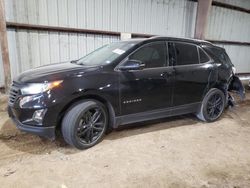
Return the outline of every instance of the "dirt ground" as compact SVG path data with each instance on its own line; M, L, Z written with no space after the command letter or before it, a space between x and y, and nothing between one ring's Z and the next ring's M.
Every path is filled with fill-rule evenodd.
M41 139L38 137L18 131L8 117L5 108L6 106L5 97L0 97L0 187L57 187L61 188L82 187L144 187L171 187L176 188L193 187L212 188L216 187L235 188L250 187L250 92L248 92L246 100L243 102L238 101L236 107L226 110L221 119L216 122L207 124L199 121L192 115L188 115L165 119L152 122L142 123L135 127L115 131L105 137L101 143L90 149L83 151L77 150L68 146L63 142L58 140L53 142Z

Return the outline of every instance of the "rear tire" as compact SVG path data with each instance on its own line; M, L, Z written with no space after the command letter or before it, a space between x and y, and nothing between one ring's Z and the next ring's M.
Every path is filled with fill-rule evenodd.
M207 122L211 122L215 121L220 117L223 112L225 108L225 97L224 93L220 90L216 88L213 88L207 93L202 102L199 112L196 114L197 118L203 121Z
M85 100L73 106L65 115L62 122L62 134L65 141L69 144L79 149L86 149L91 147L100 142L105 134L107 128L108 120L108 114L105 106L101 103L97 101L93 100Z

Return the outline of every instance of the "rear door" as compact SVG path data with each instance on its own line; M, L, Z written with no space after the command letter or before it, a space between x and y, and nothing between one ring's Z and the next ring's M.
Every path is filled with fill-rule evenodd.
M172 58L171 63L173 64L175 75L175 79L173 97L173 106L177 106L195 103L201 101L205 91L209 86L209 80L212 75L213 70L213 64L209 63L210 59L204 51L198 46L194 44L181 42L171 42L169 45L169 51L175 52L171 54Z

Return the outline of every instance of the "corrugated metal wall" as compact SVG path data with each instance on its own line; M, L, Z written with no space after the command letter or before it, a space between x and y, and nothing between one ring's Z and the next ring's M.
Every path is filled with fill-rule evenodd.
M46 25L51 26L59 26L72 28L93 29L112 31L141 33L190 37L194 36L194 31L197 3L185 0L5 0L6 16L6 21L11 22ZM8 29L8 37L12 77L28 69L42 65L57 62L70 60L78 58L95 49L107 43L114 41L119 40L119 37L100 35L66 33L33 31L21 30L14 30Z
M206 33L206 38L208 39L221 40L233 41L250 42L250 14L248 13L233 10L215 6L211 7L210 15L208 19L208 23ZM249 4L250 4L250 0L249 0Z
M78 28L96 29L122 32L156 34L192 37L193 36L197 3L186 0L6 0L6 13L7 21L33 24L37 24L53 26L60 26Z
M93 29L123 32L153 34L184 37L193 37L196 15L197 3L189 0L5 0L6 18L8 22L12 22L44 25L53 26L60 26L72 28ZM84 55L90 51L102 45L120 39L117 37L102 35L98 35L37 31L19 30L8 29L8 37L10 56L12 76L30 68L46 64L78 58ZM218 7L212 6L208 24L206 36L208 39L221 40L250 41L250 14ZM250 72L249 61L250 57L249 53L250 47L225 45L231 58L240 72ZM250 1L242 0L219 0L223 2L228 2L245 8L250 7ZM0 86L3 81L2 69L0 64ZM241 54L240 58L237 57Z
M247 9L250 9L250 5L249 0L216 0L216 1L228 4L233 5Z
M21 72L29 69L35 67L51 63L55 63L60 62L77 59L83 56L97 48L109 43L119 40L119 38L114 36L95 35L87 34L64 33L54 32L37 31L17 30L8 30L8 37L10 54L10 58L12 75L16 75Z
M217 45L226 49L226 50L230 57L231 61L232 61L236 68L238 73L245 73L250 72L250 46L246 46L232 45L227 45L223 44L225 45Z
M224 8L215 6L212 6L205 35L206 39L217 40L233 41L246 42L250 42L250 14L243 12ZM238 73L245 73L250 72L250 46L234 45L218 45L225 48L236 68ZM250 8L250 0L221 0L219 1L245 8Z

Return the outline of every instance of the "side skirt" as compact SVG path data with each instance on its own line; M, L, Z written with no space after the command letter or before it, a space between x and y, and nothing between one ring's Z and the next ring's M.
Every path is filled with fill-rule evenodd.
M119 126L123 125L128 124L145 121L163 118L173 116L186 114L191 113L196 113L199 108L201 104L201 102L197 102L197 103L188 104L175 107L167 108L156 110L149 111L132 114L131 114L120 116L115 117L115 122L114 128L116 128Z

